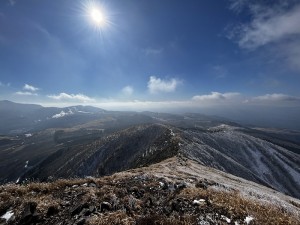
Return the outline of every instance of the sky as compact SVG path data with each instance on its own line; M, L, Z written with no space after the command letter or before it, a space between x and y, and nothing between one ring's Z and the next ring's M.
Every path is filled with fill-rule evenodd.
M106 109L127 110L151 110L162 111L173 110L206 112L211 111L254 109L271 112L275 109L284 113L286 108L298 114L300 105L300 0L202 0L150 0L107 0L103 1L83 0L63 0L59 1L47 0L0 0L0 98L23 103L37 103L45 106L92 105Z

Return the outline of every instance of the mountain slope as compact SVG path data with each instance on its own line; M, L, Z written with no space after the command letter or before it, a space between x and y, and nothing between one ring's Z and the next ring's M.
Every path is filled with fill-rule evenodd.
M0 187L0 223L15 224L104 224L135 225L156 224L181 225L204 224L253 224L292 225L299 224L300 201L260 185L199 164L190 160L184 160L179 157L173 157L160 163L134 170L126 171L102 178L96 178L65 180L60 180L49 183L29 183L23 186L8 184Z
M79 145L72 147L63 148L48 157L25 174L22 178L31 178L45 180L50 176L55 178L64 177L69 177L100 176L109 174L127 169L134 168L158 162L177 154L178 148L178 143L171 134L170 130L166 126L157 124L150 124L146 125L138 125L112 134L91 143Z
M287 150L284 148L269 142L250 135L243 128L223 124L215 127L211 127L207 129L187 128L177 128L166 124L150 124L138 125L116 132L92 142L85 143L67 147L62 146L62 148L51 155L28 171L22 178L32 178L42 180L46 180L50 177L55 178L83 177L88 176L101 176L128 169L152 164L177 155L192 159L203 165L215 168L226 172L270 187L293 196L300 198L300 155Z
M290 195L300 198L300 156L279 146L264 140L254 137L243 132L243 128L235 127L227 125L221 125L216 127L213 127L204 132L196 129L192 130L189 129L182 131L182 139L181 137L182 146L180 151L187 157L195 160L204 165L216 168L227 172L274 188Z
M90 121L101 116L104 111L105 110L94 107L88 106L75 106L62 108L52 107L43 107L39 105L27 104L16 103L8 101L0 101L0 134L20 134L24 132L43 130L48 128L61 127L69 127Z

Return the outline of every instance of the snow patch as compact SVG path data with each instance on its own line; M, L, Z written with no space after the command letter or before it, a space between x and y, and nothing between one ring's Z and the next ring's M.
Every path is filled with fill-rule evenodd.
M174 137L175 135L175 134L171 128L170 130L170 135Z
M28 134L24 134L26 138L31 137L33 135L30 133L26 133Z
M160 187L164 187L164 183L163 182L159 182Z
M12 210L7 211L2 217L1 215L1 218L6 220L6 222L10 220L14 214Z
M247 216L244 221L247 225L248 224L255 218L251 216Z
M230 219L227 217L223 215L221 215L221 219L225 220L227 223L231 223L231 219Z
M193 205L201 205L205 203L205 199L198 199L200 200L195 200L193 201Z
M29 161L26 161L25 164L24 168L28 168L28 165Z
M78 113L89 114L94 114L91 112L81 111L77 111Z

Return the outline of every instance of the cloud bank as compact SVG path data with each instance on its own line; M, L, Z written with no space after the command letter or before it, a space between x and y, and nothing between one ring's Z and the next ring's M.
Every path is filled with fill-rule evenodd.
M212 101L210 102L218 101L231 100L236 99L236 97L240 96L240 93L236 92L221 93L217 92L211 92L211 94L205 95L197 95L192 97L192 100L199 101L208 101L206 102Z
M279 94L276 93L272 94L268 94L260 96L254 97L253 100L260 101L299 101L300 99L299 97L287 95L285 94Z

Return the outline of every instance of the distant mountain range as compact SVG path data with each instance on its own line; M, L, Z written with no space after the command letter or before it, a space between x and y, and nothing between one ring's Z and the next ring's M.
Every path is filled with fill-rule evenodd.
M121 171L150 165L174 157L190 159L202 165L214 168L272 188L300 199L300 132L294 131L260 128L251 128L243 126L220 117L214 117L192 113L177 115L164 113L142 112L122 112L106 111L98 108L83 106L75 106L63 108L46 108L36 105L19 104L6 101L1 101L0 106L1 123L0 150L0 182L14 181L19 183L28 180L50 181L59 178L66 178L109 175Z

